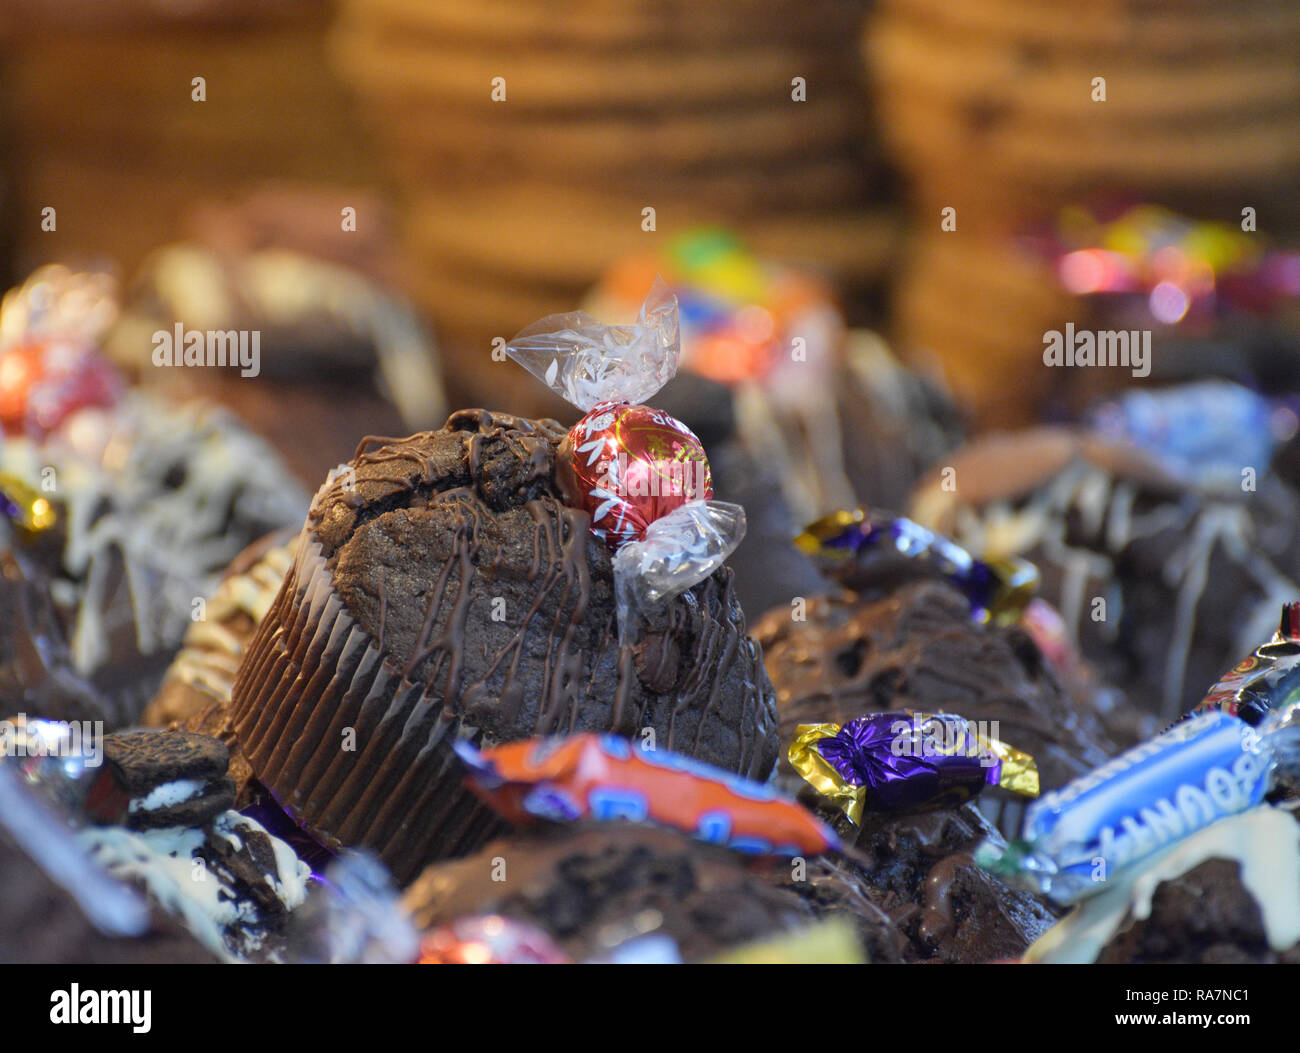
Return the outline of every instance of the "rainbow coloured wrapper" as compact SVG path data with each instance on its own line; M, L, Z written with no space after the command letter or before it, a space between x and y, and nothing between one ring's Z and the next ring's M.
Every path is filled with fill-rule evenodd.
M593 531L615 554L614 570L620 630L626 638L634 613L682 592L711 575L744 538L745 511L738 505L714 501L708 462L697 436L666 413L641 405L676 374L680 353L677 299L662 281L657 281L642 306L638 323L626 326L605 325L583 312L549 316L519 332L506 346L504 352L585 413L559 447L556 480L568 503L589 512Z
M1269 247L1262 234L1224 223L1193 219L1159 206L1138 203L1121 211L1109 207L1093 212L1076 204L1061 212L1057 233L1044 248L1053 262L1061 285L1073 296L1109 295L1145 299L1151 317L1163 324L1174 325L1188 318L1207 319L1230 310L1266 314L1276 311L1286 300L1300 296L1300 254Z
M985 842L976 853L977 863L1009 881L1067 904L1100 892L1112 876L1226 816L1237 814L1262 802L1267 794L1280 789L1292 790L1300 773L1300 701L1269 712L1256 728L1220 710L1190 715L1161 734L1029 805L1021 838L1009 844Z
M1214 685L1192 713L1220 710L1239 717L1251 725L1257 725L1270 710L1284 708L1300 698L1300 601L1283 605L1279 628L1270 639L1255 650Z
M539 820L570 821L586 818L602 821L649 822L676 828L708 842L722 844L743 852L791 857L818 854L841 847L837 836L808 811L768 786L671 752L643 749L615 735L582 734L566 738L520 741L481 751L462 741L455 748L469 769L468 784L481 798L514 824L523 825Z
M791 765L821 794L834 802L853 823L860 825L865 812L896 813L954 806L974 797L990 784L1032 797L1038 793L1038 774L1033 758L983 733L977 725L951 714L926 714L897 711L870 714L842 726L832 723L798 726L788 752Z
M808 525L796 539L797 546L820 563L826 572L846 587L859 592L872 587L888 587L900 581L935 576L947 581L968 596L976 620L1015 623L1038 588L1039 575L1034 565L1021 559L978 560L961 546L903 517L859 508L835 512Z

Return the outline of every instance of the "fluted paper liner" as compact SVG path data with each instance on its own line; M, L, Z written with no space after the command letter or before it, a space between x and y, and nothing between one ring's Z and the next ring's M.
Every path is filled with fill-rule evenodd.
M304 828L328 847L367 847L379 855L402 885L412 880L429 861L467 853L499 834L506 825L463 786L463 771L450 745L459 736L473 736L426 686L409 681L346 610L333 588L332 576L319 544L307 531L274 604L249 647L234 684L232 706L236 735L258 779ZM355 733L355 750L344 751L344 733L350 727Z

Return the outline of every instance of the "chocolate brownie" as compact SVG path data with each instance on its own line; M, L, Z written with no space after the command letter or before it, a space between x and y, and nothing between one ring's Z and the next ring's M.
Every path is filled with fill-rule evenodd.
M1023 629L973 622L967 597L943 582L923 581L906 584L881 598L865 599L847 591L807 600L805 621L795 621L789 608L772 611L754 627L776 690L782 741L791 741L797 725L830 722L842 724L872 711L905 710L953 713L974 721L998 722L997 738L1035 757L1043 789L1058 787L1090 770L1116 751L1095 714L1077 709L1030 637ZM1016 801L998 801L995 791L986 791L982 805L989 814L1004 812L998 823L1007 834L1015 834L1021 809ZM781 772L790 772L787 759L782 758Z
M1300 964L1300 942L1279 953L1268 945L1259 904L1240 880L1240 863L1230 859L1209 859L1179 877L1159 884L1152 896L1149 917L1134 922L1108 942L1098 957L1097 963ZM1291 894L1300 897L1300 888Z
M69 964L210 963L216 960L180 923L95 867L77 843L73 832L0 767L0 887L5 891L0 900L0 964Z
M1300 496L1261 468L1256 491L1208 493L1177 479L1133 448L1065 428L1042 428L981 439L958 453L917 488L912 505L913 518L980 553L1022 556L1036 563L1042 575L1043 595L1059 609L1084 656L1106 679L1125 690L1131 704L1169 722L1198 702L1210 685L1274 630L1280 605L1300 594Z
M533 421L477 409L454 413L442 429L401 440L365 440L352 463L335 473L314 499L295 565L267 618L259 628L234 684L232 709L237 737L257 777L304 826L328 844L359 843L375 848L402 882L434 858L474 849L501 827L467 792L450 745L456 735L486 746L519 739L592 730L634 735L653 728L657 745L754 778L767 778L777 755L775 706L758 647L750 639L725 566L656 613L634 645L619 647L610 555L591 534L588 514L563 504L555 480L555 454L566 430L552 420ZM355 751L339 750L340 734L355 729Z
M471 858L430 866L406 892L405 904L423 930L470 914L498 913L539 925L576 961L604 957L623 941L651 932L672 937L684 961L705 960L729 948L811 923L820 912L809 901L764 874L770 866L789 876L789 862L754 860L727 849L703 843L675 830L626 824L589 824L541 829L493 843ZM866 901L853 905L870 960L899 961L898 938L887 918Z
M806 882L781 882L813 903L818 911L843 909L865 901L887 916L899 938L898 951L906 962L977 963L1017 957L1055 922L1059 912L1043 898L1010 887L975 865L972 853L982 840L999 836L971 802L954 809L894 817L867 817L860 831L825 807L816 808L825 820L834 823L852 849L850 855L810 860Z
M276 837L256 820L232 810L235 786L227 774L228 749L216 738L178 730L118 732L104 737L102 767L90 786L83 806L89 823L77 836L96 862L114 876L137 887L184 924L213 953L231 958L267 960L278 952L287 915L305 900L310 869L286 842Z

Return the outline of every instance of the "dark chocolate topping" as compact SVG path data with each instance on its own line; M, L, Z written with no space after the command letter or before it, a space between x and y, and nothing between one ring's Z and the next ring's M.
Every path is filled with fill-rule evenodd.
M616 641L611 561L604 546L591 537L587 513L563 504L554 482L555 456L566 431L553 420L532 421L478 409L453 413L444 429L401 440L365 440L352 467L318 495L309 518L345 607L407 677L436 687L447 708L484 732L486 742L583 730L612 730L631 735L647 725L657 728L661 747L680 750L759 778L767 776L775 756L773 708L759 652L749 639L725 568L674 601L643 641L621 656Z

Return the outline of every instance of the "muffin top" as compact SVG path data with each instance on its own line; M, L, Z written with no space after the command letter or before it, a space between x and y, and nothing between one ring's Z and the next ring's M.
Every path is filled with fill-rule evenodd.
M588 513L564 504L555 480L556 453L567 431L553 420L530 420L482 410L454 412L442 429L401 439L366 439L351 464L336 472L314 499L308 520L309 537L319 543L334 589L347 610L405 677L433 687L448 710L481 733L484 745L540 735L595 730L631 735L654 728L654 746L677 750L751 777L766 778L776 757L775 706L757 647L750 639L725 566L653 614L633 646L619 648L611 561L605 546L591 536Z

